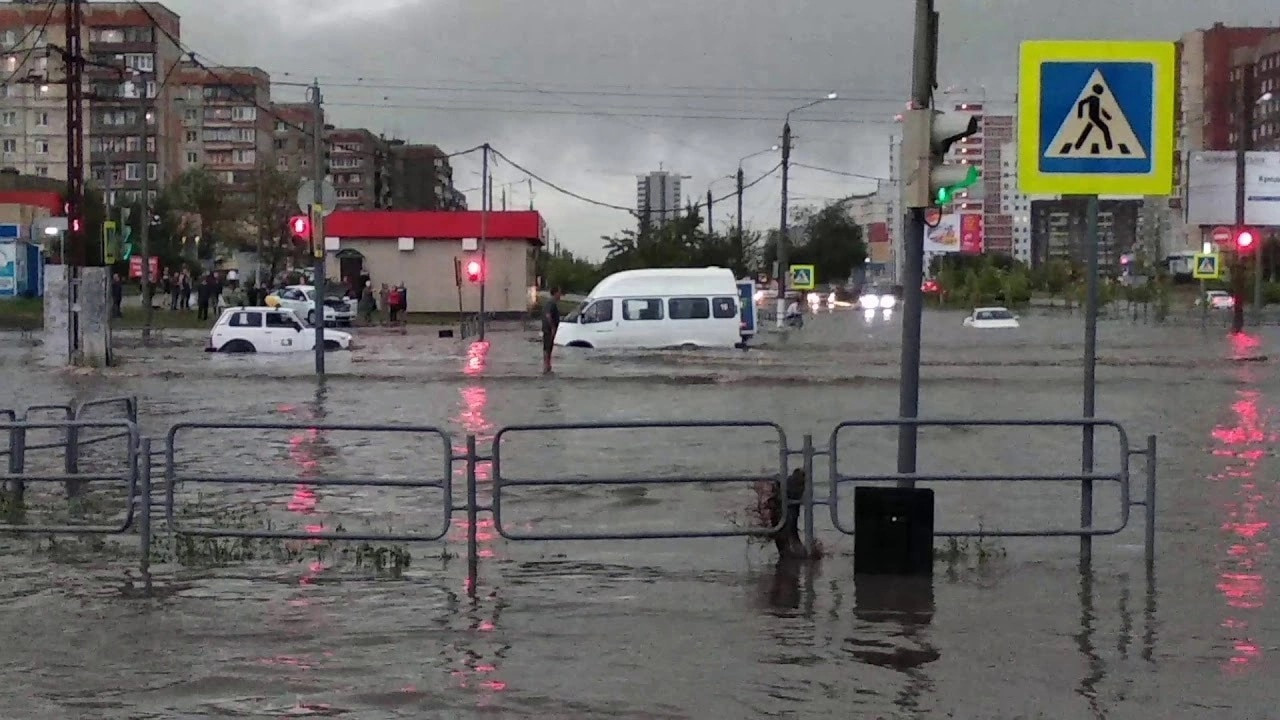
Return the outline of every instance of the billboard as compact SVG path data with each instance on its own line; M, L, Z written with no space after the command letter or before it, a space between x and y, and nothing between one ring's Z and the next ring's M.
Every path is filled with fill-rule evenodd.
M14 297L17 293L18 257L19 246L15 239L8 238L0 239L0 297Z
M933 227L925 227L924 251L925 255L961 252L961 231L959 215L953 213L940 215L937 224Z
M1188 160L1187 204L1187 221L1194 225L1234 225L1236 221L1236 153L1231 151L1203 151L1192 153ZM1246 153L1245 196L1245 224L1257 226L1280 226L1280 152L1251 151Z
M962 213L960 217L960 252L967 254L981 254L984 250L983 221L983 215L979 213Z

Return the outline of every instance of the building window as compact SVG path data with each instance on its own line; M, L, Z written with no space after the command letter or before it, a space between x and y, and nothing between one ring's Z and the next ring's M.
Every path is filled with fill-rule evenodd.
M125 180L134 181L140 180L140 169L138 163L127 163L125 166Z
M256 142L256 130L252 128L238 128L235 132L235 139L240 142L248 142L252 143Z
M188 143L193 143L198 142L199 138L198 133L192 130L186 130L185 133L185 141Z
M358 189L344 189L346 188L336 190L336 197L340 200L358 200L360 196L360 193Z
M254 106L237 106L232 109L232 120L239 121L251 121L256 120L257 108Z
M47 127L49 124L49 113L44 111L37 111L35 114L35 125L39 127Z
M152 153L156 152L156 136L148 136L146 142L146 148L147 152Z
M238 164L252 164L256 162L256 150L235 150L233 153L233 161Z
M198 110L189 108L184 111L184 120L190 121L194 121L198 119Z
M49 177L49 167L46 165L37 165L34 169L37 176L45 177Z
M48 154L50 150L50 145L48 140L36 140L34 144L35 152L37 154Z
M9 55L4 57L3 64L4 70L10 73L14 73L17 71L18 63L17 57L13 55Z
M290 166L289 159L287 156L281 156L277 158L277 168L281 170L288 170Z
M187 152L186 156L188 164L195 164L199 162L199 157L198 153L194 152Z
M17 124L17 115L16 111L5 111L0 117L0 121L5 126L13 126Z
M3 139L3 153L15 153L17 150L17 145L16 140L12 139Z
M125 67L142 72L154 72L154 56L149 53L132 53L124 55Z
M156 181L158 178L158 165L155 163L147 163L147 173L149 181Z

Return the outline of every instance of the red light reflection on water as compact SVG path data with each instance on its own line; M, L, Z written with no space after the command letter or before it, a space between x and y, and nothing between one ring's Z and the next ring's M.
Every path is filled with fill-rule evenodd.
M1261 511L1267 499L1258 486L1258 465L1276 438L1268 429L1268 419L1259 410L1260 393L1252 390L1237 391L1232 407L1236 424L1215 427L1210 434L1216 443L1212 453L1227 460L1227 467L1210 479L1230 484L1234 492L1222 507L1224 519L1220 527L1227 542L1225 557L1219 564L1216 587L1223 597L1229 613L1220 625L1234 638L1231 642L1233 653L1225 665L1229 671L1238 671L1255 666L1264 653L1251 634L1251 619L1266 605L1268 589L1262 569L1269 551L1268 533L1270 524ZM1258 347L1257 337L1241 334L1232 337L1236 353Z
M487 388L477 382L462 387L459 391L459 409L453 420L463 431L463 442L453 448L456 454L465 454L465 435L476 435L477 452L486 455L493 438L494 425L487 416L488 396ZM460 661L462 667L449 673L458 688L478 690L477 706L486 707L494 701L493 694L507 689L507 683L497 677L499 666L497 657L487 657L477 649L467 649ZM495 645L488 635L497 630L496 598L490 595L477 597L471 613L487 613L491 617L475 618L468 629L476 647ZM484 376L488 366L489 341L477 341L469 346L462 368L463 376L477 381ZM476 531L478 555L482 560L496 557L494 544L498 537L492 517L485 513L477 518ZM453 529L449 541L465 545L469 526L465 515L460 514L451 521ZM478 461L475 470L477 484L489 482L493 475L490 461ZM465 468L460 462L455 469L454 486L465 500L466 485ZM464 591L469 595L474 591L469 581L464 579ZM488 498L483 495L477 498L480 504L487 504Z
M296 432L288 440L290 458L297 468L297 477L303 481L314 478L319 474L319 463L317 449L323 440L318 428L307 428ZM311 518L317 514L318 497L314 486L304 482L296 484L293 495L285 507L290 511ZM328 566L320 560L313 560L308 564L306 573L298 579L301 585L310 585ZM290 405L282 405L277 409L282 413L314 419L316 412ZM304 532L315 534L326 531L322 521L313 520L304 525ZM308 544L318 544L320 540L311 540Z

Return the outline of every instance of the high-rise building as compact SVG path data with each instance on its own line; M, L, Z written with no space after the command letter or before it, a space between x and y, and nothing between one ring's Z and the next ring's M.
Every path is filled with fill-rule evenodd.
M1018 188L1018 162L1016 141L1009 141L1001 146L999 167L1000 199L1000 214L1008 217L1012 254L1015 259L1033 266L1038 262L1032 251L1031 238L1030 197L1021 193Z
M983 217L983 243L985 252L1014 255L1013 220L1003 209L1003 195L1005 188L1002 157L1004 146L1015 139L1015 117L1010 115L988 115L983 103L961 102L954 106L955 112L974 114L980 118L979 132L954 144L949 162L976 166L982 173L982 179L975 188L957 193L953 210L958 213L981 213Z
M390 162L391 208L399 210L466 210L465 197L456 191L453 185L452 168L447 154L436 145L426 144L407 144L403 141L395 140L390 142Z
M263 108L270 108L270 78L266 72L256 67L221 67L207 68L185 61L179 66L175 81L183 91L177 99L182 115L182 154L179 165L182 170L204 167L229 186L229 192L245 206L252 206L255 175L261 163L269 162L273 146L274 119Z
M682 176L662 169L637 177L637 215L656 227L678 218L681 211L680 205Z
M364 128L328 129L326 136L329 159L329 172L336 190L338 208L346 210L367 210L388 208L391 203L391 187L389 181L388 143L379 136Z
M176 174L178 145L175 136L174 101L180 90L168 79L183 56L175 41L179 33L179 17L158 2L97 2L84 5L84 69L86 174L116 202L139 198L145 172L153 193ZM0 72L12 77L0 95L0 164L34 175L65 179L67 164L65 62L48 47L65 45L66 4L26 3L0 5Z
M274 156L277 169L283 172L295 174L307 179L311 178L314 153L314 129L318 125L324 130L325 114L322 108L318 113L313 103L274 103L271 107L274 122L272 151Z
M1252 97L1246 98L1246 104L1251 111L1250 124L1251 133L1246 142L1249 150L1270 151L1280 150L1280 28L1271 32L1249 47L1236 48L1232 54L1232 84L1243 88L1243 81L1247 76ZM1231 130L1229 142L1235 146L1237 116L1234 103L1230 115Z

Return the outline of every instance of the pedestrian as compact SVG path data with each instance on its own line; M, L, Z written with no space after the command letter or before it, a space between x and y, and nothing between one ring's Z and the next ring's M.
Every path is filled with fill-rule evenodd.
M377 309L376 301L374 297L371 281L366 280L363 289L358 305L367 325L373 325L373 317Z
M388 287L384 284L385 296L385 306L388 312L388 319L390 324L395 324L399 315L401 300L399 287Z
M193 279L189 269L184 268L179 278L178 308L184 311L189 311L191 307L191 297L193 290Z
M123 283L119 273L114 273L112 279L111 287L112 309L112 317L117 318L123 317L121 305L123 297Z
M560 288L556 287L551 290L549 299L542 308L542 341L544 373L552 373L552 354L555 336L561 319L558 303L562 295Z
M382 283L380 287L379 294L380 307L384 310L388 312L388 320L393 322L395 317L393 308L390 302L390 290L388 284Z
M217 293L217 280L212 273L208 273L200 283L197 289L197 316L198 320L208 320L210 305L215 300Z

